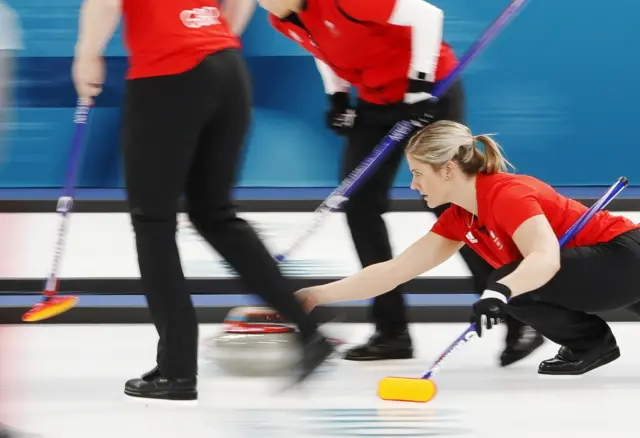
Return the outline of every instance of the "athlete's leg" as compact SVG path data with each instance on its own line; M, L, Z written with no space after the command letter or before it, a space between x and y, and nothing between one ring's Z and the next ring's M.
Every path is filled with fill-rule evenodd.
M175 237L178 202L185 185L209 101L216 98L208 88L199 87L196 82L203 74L203 63L190 71L177 75L148 78L128 81L124 105L123 146L125 181L135 238L142 286L159 338L157 356L157 367L141 379L133 379L125 384L125 392L132 396L167 398L196 398L195 381L197 372L198 328L195 311L185 282Z
M404 144L400 144L389 154L383 163L358 188L345 205L345 213L356 251L363 267L390 260L393 256L386 225L382 215L389 210L389 193L404 156ZM344 357L348 360L373 360L411 358L414 354L408 330L407 312L401 285L389 292L374 298L372 308L372 316L377 331L367 343L349 350ZM357 118L350 134L342 165L342 178L346 178L373 150L394 125L380 122L369 116L384 108L360 101Z
M221 256L226 259L240 276L250 292L260 296L266 303L299 328L305 350L303 375L310 373L332 352L331 346L317 330L317 325L312 316L306 313L294 295L295 290L293 284L282 276L275 260L248 223L236 215L231 196L241 162L245 137L249 126L251 109L250 80L240 53L235 51L225 51L209 57L210 78L216 82L218 89L216 105L201 136L189 175L186 194L187 208L191 222L198 231Z
M640 291L637 286L640 281L640 231L636 230L624 234L606 243L585 247L563 249L561 253L561 269L551 280L538 290L513 298L507 308L512 315L537 329L545 336L562 347L555 358L545 361L540 366L540 372L549 374L580 373L605 364L619 356L619 351L614 337L608 324L594 313L630 307L640 300ZM515 262L496 271L494 279L502 278L515 269L519 262Z

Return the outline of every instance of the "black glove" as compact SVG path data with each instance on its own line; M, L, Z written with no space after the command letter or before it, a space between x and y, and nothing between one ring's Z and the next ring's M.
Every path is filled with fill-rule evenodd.
M505 285L498 283L492 283L484 292L478 301L473 305L472 309L473 313L470 322L475 323L478 336L482 336L483 327L488 330L502 322L506 316L505 308L511 295L510 289Z
M339 92L329 95L330 108L326 113L326 125L340 135L345 135L353 126L355 116L355 112L350 104L349 94L345 92Z
M434 87L434 83L425 80L415 79L410 79L407 91L406 91L404 100L406 109L406 119L412 121L415 126L421 128L425 127L434 121L437 113L437 100L432 94Z

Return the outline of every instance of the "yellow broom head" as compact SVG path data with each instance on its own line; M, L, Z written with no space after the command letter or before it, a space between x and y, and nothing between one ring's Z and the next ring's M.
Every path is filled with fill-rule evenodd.
M436 384L432 380L419 378L389 377L385 377L379 382L378 389L378 395L382 400L427 403L435 397L437 390Z
M22 320L26 322L34 322L46 319L51 318L67 311L75 306L79 298L72 296L54 296L52 297L48 297L35 305L27 312L23 316Z

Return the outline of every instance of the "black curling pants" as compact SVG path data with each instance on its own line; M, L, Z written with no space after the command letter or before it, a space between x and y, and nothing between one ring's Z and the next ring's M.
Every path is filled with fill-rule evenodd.
M584 351L597 346L608 337L614 338L610 328L606 322L594 313L625 308L635 314L640 316L640 230L633 230L618 236L608 242L586 247L561 249L561 268L552 280L537 290L514 297L506 308L511 315L538 330L551 341L576 351ZM516 261L497 270L492 274L491 281L497 281L515 270L520 261Z
M236 216L231 194L241 160L244 139L250 120L251 102L249 77L241 56L237 51L228 50L211 55L195 68L182 74L133 80L128 81L125 95L123 145L126 187L136 243L142 286L159 338L157 361L161 374L167 377L193 377L197 372L198 330L195 310L188 292L175 239L179 198L184 194L189 218L196 229L217 252L238 272L250 292L257 294L286 318L299 326L303 338L314 334L317 326L301 307L293 294L295 289L281 274L275 261L248 223Z
M358 189L345 205L345 211L352 238L361 263L363 267L389 260L393 257L386 226L382 216L389 210L389 193L403 159L407 138L404 143L397 145L380 166ZM388 117L396 110L390 105L377 105L360 101L354 126L349 135L348 142L342 164L342 177L346 178L376 147L400 118ZM372 315L377 330L386 335L393 336L406 330L409 322L401 286L389 292L376 297L373 302ZM450 120L464 123L465 111L464 92L461 83L457 81L439 102L437 120ZM474 277L477 292L481 293L493 268L471 249L466 246L460 251ZM449 205L435 209L436 215L440 215ZM380 119L391 120L385 123Z

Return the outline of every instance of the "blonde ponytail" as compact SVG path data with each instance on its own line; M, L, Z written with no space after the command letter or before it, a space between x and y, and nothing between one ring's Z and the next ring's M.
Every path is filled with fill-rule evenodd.
M475 142L476 141L480 142L484 147L484 163L480 170L482 173L492 174L501 172L505 172L508 170L507 165L515 169L515 168L504 156L498 143L494 139L489 136L492 134L481 134L473 137Z
M507 166L513 167L504 157L497 142L491 138L489 134L473 136L469 128L457 122L442 120L427 126L412 137L404 151L409 154L417 160L431 165L437 169L452 160L458 163L462 172L468 175L474 175L480 172L491 174L507 170ZM475 146L478 141L484 146L485 153Z

